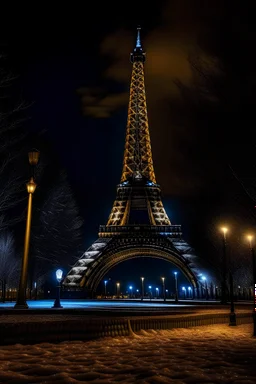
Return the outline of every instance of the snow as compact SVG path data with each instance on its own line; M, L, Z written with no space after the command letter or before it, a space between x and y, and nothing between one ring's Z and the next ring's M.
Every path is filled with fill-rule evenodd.
M252 336L253 327L252 323L233 327L222 325L206 326L183 329L142 331L135 335L128 337L107 338L90 341L63 342L58 344L44 343L29 345L0 346L0 383L83 383L90 382L95 384L104 383L142 383L146 384L171 383L178 384L187 383L191 384L208 383L255 384L256 338Z

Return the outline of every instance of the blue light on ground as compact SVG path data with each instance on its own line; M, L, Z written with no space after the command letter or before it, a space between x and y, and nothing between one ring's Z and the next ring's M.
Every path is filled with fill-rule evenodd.
M110 301L76 300L72 300L62 299L61 302L63 308L88 308L92 309L131 308L156 308L156 307L160 308L173 306L178 307L187 307L192 305L190 303L186 304L182 303L183 304L174 304L170 303L166 304L162 302L161 303L153 302L146 302L136 301L132 302L126 301ZM34 309L38 308L42 308L46 309L48 308L52 308L54 300L40 300L32 301L28 300L27 303L30 308ZM0 303L0 309L7 308L13 308L16 302L7 302L5 303Z

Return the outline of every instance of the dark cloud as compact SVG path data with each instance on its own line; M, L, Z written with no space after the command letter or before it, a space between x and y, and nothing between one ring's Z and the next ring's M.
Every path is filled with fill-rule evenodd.
M82 88L78 90L78 94L80 95L82 103L82 110L85 116L90 116L96 118L110 118L114 111L115 111L121 106L128 102L128 96L126 92L122 93L110 94L105 95L105 90L97 87L95 88Z

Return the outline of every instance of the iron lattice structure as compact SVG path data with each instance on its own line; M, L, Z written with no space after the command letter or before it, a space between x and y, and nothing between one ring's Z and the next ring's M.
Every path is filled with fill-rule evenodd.
M153 164L148 122L144 78L144 71L145 53L142 48L140 40L140 31L138 28L136 47L131 55L132 71L124 156L123 169L120 183L117 187L117 195L106 226L101 224L99 231L98 238L84 253L65 277L63 285L71 289L87 288L92 294L96 291L98 285L109 270L117 264L126 260L138 257L151 257L164 259L176 265L184 274L191 283L194 290L194 295L198 295L198 269L197 258L190 247L182 238L181 225L172 225L162 205L160 186L156 182Z
M123 167L121 182L117 188L117 196L110 214L107 225L123 225L141 223L141 218L136 218L135 210L139 210L147 212L144 219L146 223L153 225L171 225L162 203L160 186L156 184L156 180L153 163L147 111L144 72L145 53L142 48L140 38L140 30L138 29L136 46L130 58L132 63L132 71L128 112Z
M123 168L121 182L124 182L135 175L142 176L154 183L156 183L156 179L154 171L152 156L147 110L144 76L144 68L145 54L139 46L131 56L131 60L133 64L130 88L130 92L127 124Z

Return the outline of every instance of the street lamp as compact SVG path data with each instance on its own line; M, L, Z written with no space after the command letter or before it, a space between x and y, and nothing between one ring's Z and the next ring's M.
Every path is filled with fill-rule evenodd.
M57 286L57 293L56 298L54 304L52 308L63 308L60 303L60 296L61 282L63 274L63 271L61 269L57 269L59 270L56 270L56 279L58 283Z
M208 289L207 280L205 276L203 276L202 279L204 281L205 285L205 292L206 300L210 299L209 298L208 293Z
M165 284L165 277L160 278L162 279L163 289L163 297L164 301L166 301L166 297Z
M253 274L253 284L254 294L253 313L253 319L254 327L253 336L256 336L256 261L254 248L252 244L252 242L253 236L249 235L247 237L249 242L249 246L251 251L252 258Z
M236 314L234 308L234 300L233 283L233 276L230 270L229 271L229 276L230 294L230 320L229 325L232 326L236 326Z
M160 297L159 296L159 289L160 288L156 287L156 298Z
M21 273L20 277L19 288L17 297L17 301L14 308L23 309L27 309L28 307L26 300L27 277L28 273L28 263L29 247L31 227L32 207L32 196L36 189L36 184L34 180L34 176L30 178L30 181L26 184L28 195L28 202L27 215L24 246L24 251L22 261ZM29 162L32 167L33 171L33 175L34 175L34 167L38 164L39 156L39 151L34 151L28 152Z
M131 286L129 286L130 292L130 296L132 299L132 291L133 287Z
M189 285L188 290L188 296L189 298L192 297L191 292L191 287Z
M107 280L105 280L104 283L104 287L105 299L107 295L106 285L107 287Z
M182 289L184 293L184 299L186 299L186 288L184 287L182 287Z
M120 287L120 283L118 282L116 284L117 296L119 299L120 292L119 294Z
M151 292L152 286L151 285L148 287L150 291L150 302L152 298L152 290Z
M178 303L178 289L177 276L177 272L174 272L175 278L175 303Z
M142 293L141 300L145 299L144 298L144 277L141 277L141 281Z
M221 304L227 304L227 264L226 245L226 234L228 230L226 227L222 227L221 230L223 234L223 250L222 269L222 273L221 292Z
M34 300L37 300L37 282L34 282L35 296Z

